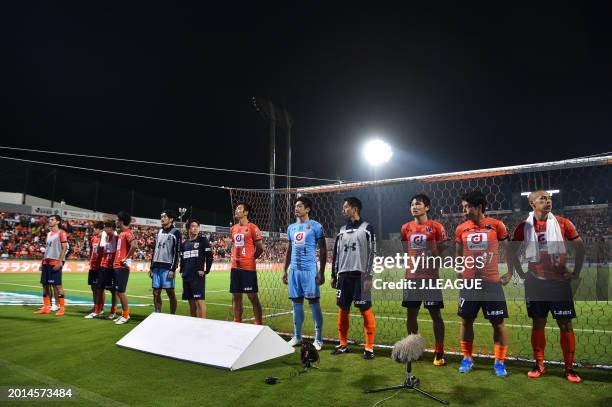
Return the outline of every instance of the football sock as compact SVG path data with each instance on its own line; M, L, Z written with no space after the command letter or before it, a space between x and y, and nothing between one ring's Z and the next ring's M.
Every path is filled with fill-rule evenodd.
M560 344L563 352L563 356L565 364L565 369L573 369L575 346L575 338L573 330L565 332L560 332Z
M125 309L123 310L122 311L122 317L127 319L128 317L129 319L129 309Z
M436 340L435 345L435 353L440 356L443 355L444 351L444 343L442 342L437 342Z
M60 308L64 308L65 301L63 293L58 295L59 299L59 306Z
M544 329L536 329L538 330L532 328L531 337L531 341L533 352L533 356L535 360L538 365L542 366L544 362L544 353L546 345L546 338Z
M315 340L322 342L323 322L323 316L321 308L320 303L309 303L314 322L315 328Z
M371 308L361 311L364 322L365 345L365 349L372 351L374 346L375 331L376 325L375 317L373 312Z
M468 340L461 340L461 350L463 354L464 357L472 358L473 341L472 340L466 341Z
M44 295L43 300L44 307L49 308L50 306L50 298L46 296L45 297Z
M507 350L507 345L502 346L498 343L494 344L494 349L495 359L503 363L505 361Z
M304 310L302 302L292 302L293 306L293 310L294 332L294 337L300 340L302 337L302 330L304 319Z
M346 309L340 308L338 314L338 327L340 346L347 346L348 342L348 338L349 320L350 309Z

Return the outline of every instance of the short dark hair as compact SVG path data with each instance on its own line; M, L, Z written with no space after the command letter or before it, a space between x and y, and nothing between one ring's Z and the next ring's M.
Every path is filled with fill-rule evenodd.
M50 215L49 218L55 218L57 222L62 222L62 219L60 215L54 214L52 215Z
M108 220L104 222L104 227L107 228L113 228L113 230L116 226L115 221L111 220Z
M478 190L467 192L461 196L461 200L466 202L470 205L476 207L480 204L482 207L482 212L485 212L487 206L487 202L486 197L483 192Z
M200 221L194 218L190 219L185 223L186 228L189 229L192 223L196 223L199 227L200 223L201 225Z
M120 211L117 215L118 220L120 220L125 226L129 226L131 222L131 215L126 211Z
M176 215L174 211L170 209L165 209L160 213L165 213L167 217L173 219L173 220L176 219Z
M310 209L312 213L312 201L308 197L302 196L295 200L296 203L301 201L305 208L306 208Z
M360 211L361 213L362 205L362 201L355 197L348 197L344 199L344 202L348 203L350 207L357 208L359 213Z
M105 226L104 222L100 221L96 222L93 226L95 230L96 229L100 230L104 228Z
M420 193L411 197L409 202L412 203L413 200L415 200L419 202L421 202L426 206L427 206L431 207L431 203L430 198L426 195L422 193Z
M251 205L246 202L241 201L243 202L237 202L236 207L242 205L244 209L245 210L247 211L249 215L251 215L252 209Z

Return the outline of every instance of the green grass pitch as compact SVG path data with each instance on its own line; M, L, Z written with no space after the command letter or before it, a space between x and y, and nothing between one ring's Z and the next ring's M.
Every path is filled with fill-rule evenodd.
M152 311L150 281L146 273L132 273L128 289L134 321L119 327L106 320L87 320L83 318L88 308L85 304L90 298L86 274L64 274L64 285L70 304L64 317L31 314L38 307L31 305L0 305L0 387L49 386L70 386L78 392L77 400L70 402L47 402L43 405L136 405L140 406L179 405L274 405L369 406L394 393L362 394L365 388L399 384L403 379L403 367L388 359L388 350L380 349L374 361L363 361L357 345L353 345L354 353L338 356L328 354L334 344L327 344L321 355L320 369L302 373L298 353L233 372L159 357L116 347L115 342ZM457 373L458 357L449 355L447 367L433 367L430 353L412 367L421 381L421 386L456 405L514 405L528 399L534 405L609 405L612 401L612 371L599 369L578 369L585 381L577 385L567 382L558 366L549 367L545 376L537 380L529 380L525 375L530 365L520 362L508 362L509 377L503 379L493 376L491 359L477 359L475 370L465 376ZM575 324L578 345L577 358L582 351L601 356L601 363L610 364L610 310L599 303L577 302L578 319ZM290 304L278 272L259 271L260 287L267 317L265 323L280 331L292 332ZM405 313L391 293L385 293L376 299L377 335L381 342L392 343L404 336ZM208 318L231 320L228 272L213 272L207 278ZM529 323L522 302L509 300L510 353L523 353L529 349ZM12 295L41 294L37 274L0 274L0 299L10 299ZM327 281L322 294L326 337L336 338L335 297ZM457 349L459 328L454 299L444 310L447 349ZM490 353L492 331L480 316L476 328L475 350ZM383 406L416 405L434 405L421 395L402 392L384 402ZM422 309L420 330L428 346L432 345L431 323ZM351 321L350 337L360 341L363 336L360 318L356 312ZM555 329L550 329L546 358L555 359L558 346ZM263 384L266 376L277 376L281 381L274 386ZM312 325L307 307L304 333L312 333ZM187 303L180 301L178 313L188 314ZM38 402L20 401L6 404L33 405ZM252 315L245 297L246 319ZM177 280L177 294L182 291ZM588 347L604 347L595 351ZM169 309L165 300L164 311ZM520 290L518 286L507 290Z

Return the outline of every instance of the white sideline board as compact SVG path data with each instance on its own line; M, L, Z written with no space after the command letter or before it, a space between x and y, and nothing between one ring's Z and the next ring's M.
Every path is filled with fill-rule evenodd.
M153 313L117 342L117 346L167 357L231 370L235 370L279 357L294 353L294 348L267 326L206 319L159 313Z

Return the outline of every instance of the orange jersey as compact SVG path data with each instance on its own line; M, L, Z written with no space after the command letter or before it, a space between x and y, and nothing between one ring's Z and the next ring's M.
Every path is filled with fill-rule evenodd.
M529 262L527 269L540 279L551 280L564 280L562 275L566 270L566 254L561 254L552 259L547 252L546 229L547 220L540 221L534 218L534 228L537 236L540 254L540 262ZM560 227L561 233L564 240L574 240L580 236L572 222L565 218L555 215ZM517 227L514 232L513 237L513 241L524 241L524 231L526 222L522 221Z
M239 224L233 225L230 230L230 236L233 242L231 261L231 268L235 268L245 270L254 271L256 270L255 251L255 242L262 240L262 234L258 227L253 223L249 223L243 226Z
M90 269L95 270L99 269L101 264L102 256L102 251L99 245L101 239L97 236L93 236L90 243L90 248L91 252L90 257Z
M128 259L127 255L130 248L131 242L135 240L133 233L130 229L125 230L127 231L122 231L119 235L117 240L117 244L116 253L113 264L113 268L121 268L126 267L121 263Z
M423 224L417 224L415 220L404 224L401 229L401 239L405 242L408 255L413 258L424 255L423 262L427 256L439 256L438 243L448 240L446 232L443 225L435 221L429 219ZM425 264L412 271L413 261L409 260L405 278L409 279L418 278L438 278L439 274L437 264L432 264L427 268Z
M508 234L504 223L496 219L486 217L481 219L478 225L470 220L463 223L458 226L455 232L456 242L463 245L463 256L464 260L471 258L465 265L465 269L463 275L463 279L473 279L477 278L492 282L496 282L500 281L498 268L499 258L499 242L508 239ZM481 268L476 257L481 257L484 264Z

